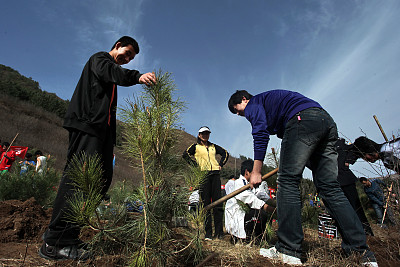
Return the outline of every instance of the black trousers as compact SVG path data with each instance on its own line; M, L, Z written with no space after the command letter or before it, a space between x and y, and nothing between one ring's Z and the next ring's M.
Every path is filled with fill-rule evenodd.
M341 186L341 188L344 193L346 197L349 201L351 205L356 212L363 226L364 230L367 235L372 235L373 237L373 233L367 218L362 207L358 194L355 183L347 185Z
M255 209L251 209L250 211L245 214L245 219L244 217L245 224L244 224L246 235L246 239L251 240L252 237L258 237L262 235L266 227L269 217L267 213L262 209L259 210Z
M44 240L48 245L64 247L64 246L78 244L80 243L79 236L80 230L80 226L67 221L65 216L68 212L69 207L68 200L78 191L71 184L71 179L67 174L69 163L75 154L82 152L89 156L97 154L101 159L103 171L103 177L104 181L102 190L104 196L111 184L113 172L113 140L110 129L108 129L106 135L106 139L104 140L92 135L79 131L69 131L69 144L67 156L67 161L54 204L52 216L49 226L44 235Z
M210 171L203 182L200 187L200 192L204 207L221 198L221 186L220 175L219 171ZM215 236L223 235L223 204L221 203L212 209L214 218ZM211 212L209 209L206 214L205 227L206 237L212 237L212 229Z

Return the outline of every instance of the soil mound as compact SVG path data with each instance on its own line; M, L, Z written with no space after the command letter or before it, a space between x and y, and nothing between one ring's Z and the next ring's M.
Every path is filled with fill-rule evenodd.
M24 202L17 200L9 200L0 202L0 243L13 242L17 242L23 240L40 240L43 233L50 219L50 211L46 211L38 204L34 198L30 198Z

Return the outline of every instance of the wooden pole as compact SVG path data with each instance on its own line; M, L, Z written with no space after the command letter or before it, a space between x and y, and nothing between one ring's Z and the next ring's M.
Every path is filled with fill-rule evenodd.
M213 208L219 204L224 202L229 199L250 188L250 184L248 184L238 189L210 204L205 207L205 210L209 210ZM265 179L269 178L278 172L278 168L276 168L263 176L262 179L263 180L267 180Z
M390 195L392 190L393 182L392 182L390 187L389 190L384 209L384 213L383 215L381 224L385 223L384 222L385 217L387 212L388 204L388 203L390 199ZM380 124L378 119L376 115L373 115L373 117L375 120L386 142L388 142L389 141L383 129Z
M373 115L373 117L375 120L385 140L387 142L389 141L387 137L380 124L376 115Z
M0 161L0 165L1 164L4 158L8 152L10 148L16 139L19 134L18 132L12 141L7 149L3 155L3 156Z
M381 224L385 223L384 222L385 216L387 212L389 200L390 200L390 196L392 191L393 182L392 182L390 187L388 191L388 195L386 199L385 207L384 208L384 213L383 215Z

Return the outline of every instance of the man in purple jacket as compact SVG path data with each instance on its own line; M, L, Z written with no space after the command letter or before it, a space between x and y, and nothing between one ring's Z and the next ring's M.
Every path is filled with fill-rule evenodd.
M377 266L376 260L366 243L366 237L361 223L354 210L344 195L337 180L338 170L335 146L338 137L336 124L327 112L316 102L296 92L284 90L272 90L253 96L244 90L233 93L227 105L231 112L240 116L245 116L252 126L252 132L254 144L254 165L249 184L256 186L261 183L261 169L265 155L270 135L276 134L278 138L282 138L278 178L277 209L279 224L277 233L278 240L274 247L267 249L261 249L260 253L268 258L280 260L290 265L301 265L301 244L304 237L301 222L301 205L299 185L306 164L312 171L314 182L328 209L338 223L340 232L343 240L342 247L346 254L357 252L362 254L363 263L369 266Z

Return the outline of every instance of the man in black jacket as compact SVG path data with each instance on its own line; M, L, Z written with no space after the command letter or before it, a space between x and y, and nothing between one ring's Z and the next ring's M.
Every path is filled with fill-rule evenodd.
M67 174L68 164L73 156L83 152L87 155L96 155L100 156L103 172L103 185L102 192L104 196L111 183L113 172L113 148L116 138L116 117L117 95L117 85L130 86L140 83L149 85L156 82L155 74L149 73L142 74L135 70L124 69L120 66L129 63L139 52L138 42L129 36L122 36L113 46L110 52L98 52L90 57L83 70L66 113L63 127L69 131L69 144L67 156L67 162L54 204L52 219L43 237L44 243L39 252L42 257L55 260L72 259L76 260L88 258L88 253L78 247L82 243L79 239L80 227L67 221L65 216L69 208L67 200L71 198L76 192Z
M360 136L355 140L354 144L353 153L360 158L362 158L366 161L373 163L377 161L377 160L381 160L386 168L390 169L400 174L400 138L397 138L391 141L379 144L372 140L364 136Z
M356 186L357 178L354 174L349 168L349 164L353 164L358 158L352 153L353 145L347 145L344 138L339 138L336 144L336 150L338 154L338 177L337 179L343 192L356 212L359 218L362 223L365 233L369 235L373 236L373 233L360 201Z

